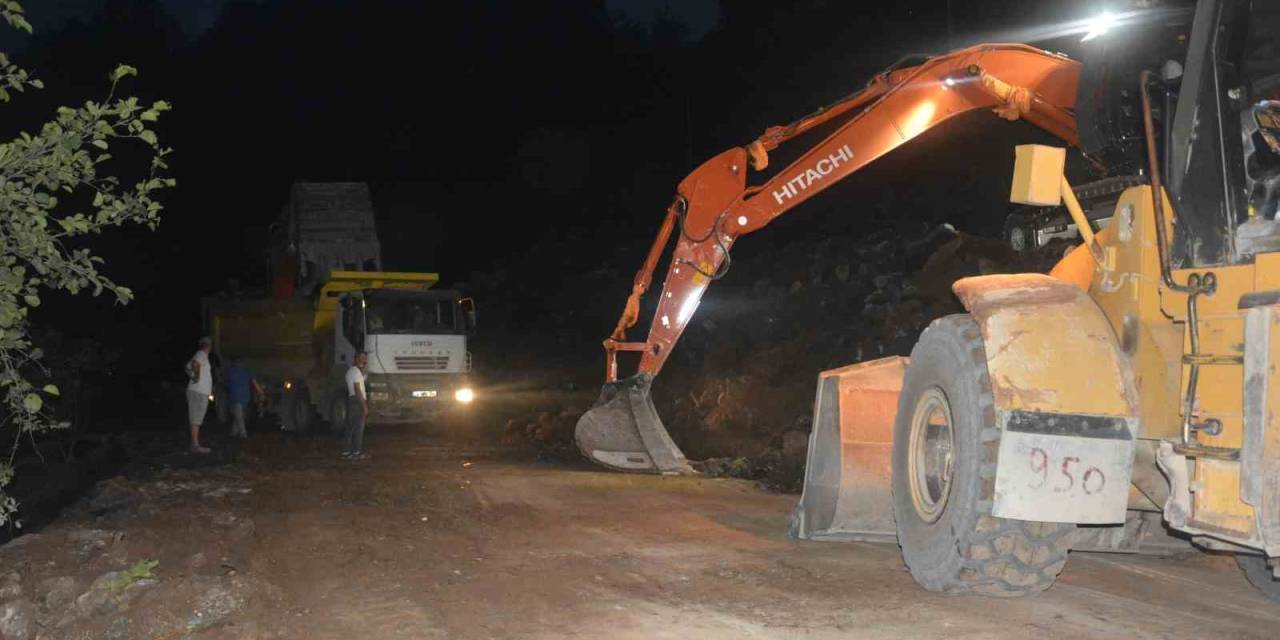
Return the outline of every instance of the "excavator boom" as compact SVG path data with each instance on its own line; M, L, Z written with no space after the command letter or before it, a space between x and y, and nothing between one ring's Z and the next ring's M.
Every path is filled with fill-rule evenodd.
M877 76L862 90L787 126L773 127L747 146L730 149L706 161L679 184L677 193L640 271L615 329L605 341L606 383L598 403L579 420L574 437L582 453L597 463L620 470L671 473L689 472L688 463L661 423L650 397L650 386L690 320L710 282L723 275L730 260L730 249L738 237L755 231L878 158L954 116L987 107L1006 120L1024 119L1071 144L1076 144L1074 108L1080 64L1067 57L1019 44L986 44L931 57L911 66L896 67ZM747 186L748 169L765 170L770 150L830 122L835 131L759 186ZM627 341L626 332L638 322L641 300L673 232L678 237L647 338L642 342ZM618 377L617 352L640 352L639 371L624 380Z

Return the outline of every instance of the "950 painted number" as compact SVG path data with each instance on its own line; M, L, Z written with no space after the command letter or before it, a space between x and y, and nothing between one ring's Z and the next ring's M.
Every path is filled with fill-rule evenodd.
M1108 480L1100 468L1081 461L1080 457L1067 455L1059 459L1052 456L1042 448L1033 446L1028 455L1028 465L1035 479L1027 483L1029 489L1051 491L1055 493L1067 493L1079 491L1087 495L1092 495L1102 492Z

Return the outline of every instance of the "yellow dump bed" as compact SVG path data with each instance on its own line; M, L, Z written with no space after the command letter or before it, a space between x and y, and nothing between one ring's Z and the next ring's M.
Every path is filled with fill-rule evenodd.
M284 378L298 378L313 371L326 369L330 363L320 362L332 349L334 316L339 297L343 292L370 289L427 290L439 282L439 275L434 273L332 271L316 298L300 297L283 300L214 296L206 297L203 302L205 315L215 352L224 357L240 357L254 372Z
M313 343L315 316L314 304L310 300L297 298L285 300L230 298L214 298L205 299L205 308L215 352L224 357L239 357L251 370L276 374L284 378L303 375L310 370L313 360Z

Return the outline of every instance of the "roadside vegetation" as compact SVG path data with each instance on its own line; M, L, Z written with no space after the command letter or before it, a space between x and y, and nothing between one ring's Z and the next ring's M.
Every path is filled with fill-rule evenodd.
M34 443L38 434L73 426L58 406L61 389L51 381L58 373L34 337L30 314L50 292L113 296L120 305L134 298L134 292L104 273L104 258L94 252L94 239L108 229L136 224L154 231L163 208L156 195L174 185L165 160L171 150L162 146L153 126L171 106L162 100L143 105L137 98L122 95L124 79L138 74L135 68L121 63L104 79L104 97L72 107L58 107L52 119L28 128L23 124L14 138L0 145L0 439L9 449L0 462L0 525L11 524L18 502L3 490L13 480L23 443ZM27 92L45 88L39 77L0 52L0 101L8 103ZM10 28L31 33L20 2L0 1L0 13Z

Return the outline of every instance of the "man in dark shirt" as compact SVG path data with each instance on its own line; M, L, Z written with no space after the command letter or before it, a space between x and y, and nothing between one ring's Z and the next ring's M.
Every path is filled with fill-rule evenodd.
M230 365L225 374L225 380L230 404L231 432L231 437L247 438L245 419L245 408L251 402L255 391L260 395L263 390L244 367L238 357L233 356L230 360Z

